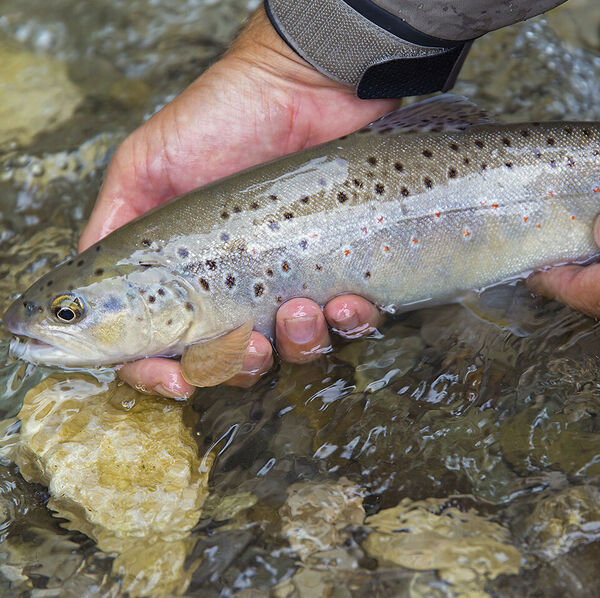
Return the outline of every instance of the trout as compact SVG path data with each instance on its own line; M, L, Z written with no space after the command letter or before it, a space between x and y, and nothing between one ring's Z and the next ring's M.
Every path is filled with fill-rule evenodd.
M293 297L307 296L322 304L337 294L358 293L389 312L410 309L419 304L449 302L468 289L477 289L553 264L580 261L597 253L591 226L600 209L600 123L572 122L512 124L495 124L484 111L460 97L445 95L403 108L346 137L249 169L181 196L131 222L45 275L9 307L3 322L16 337L10 342L12 355L31 362L67 366L107 366L151 356L182 356L182 371L186 380L201 387L216 384L239 372L252 328L272 337L277 307Z

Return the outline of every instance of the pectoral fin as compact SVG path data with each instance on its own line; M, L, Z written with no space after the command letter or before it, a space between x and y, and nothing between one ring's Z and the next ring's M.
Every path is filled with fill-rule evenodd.
M185 348L181 361L181 368L184 379L189 383L199 387L215 386L227 380L241 371L243 361L253 327L253 319L230 332L215 338L190 345Z

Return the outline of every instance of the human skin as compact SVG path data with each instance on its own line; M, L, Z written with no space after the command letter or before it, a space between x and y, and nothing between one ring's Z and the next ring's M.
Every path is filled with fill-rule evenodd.
M275 32L261 6L226 54L170 103L127 137L115 153L108 168L103 186L79 244L81 251L123 224L171 198L248 167L348 134L395 108L399 103L394 100L359 100L351 89L325 77L294 53ZM380 324L383 317L374 305L354 294L333 298L323 309L311 300L303 298L290 300L278 310L276 325L276 345L279 356L289 362L304 363L317 358L330 346L329 326L343 335L354 337L367 333ZM593 267L583 270L571 266L538 275L532 280L536 289L594 315L600 313L600 271ZM122 379L140 390L176 398L188 397L195 389L184 380L177 361L160 358L150 358L123 365L118 372ZM247 387L256 382L274 364L271 343L257 332L253 332L241 373L229 380L228 384Z

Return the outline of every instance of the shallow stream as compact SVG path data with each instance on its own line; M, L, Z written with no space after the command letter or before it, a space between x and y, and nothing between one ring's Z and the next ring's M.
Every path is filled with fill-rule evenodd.
M147 397L114 382L110 374L70 374L7 360L8 333L0 328L0 410L3 459L0 463L0 595L41 597L128 596L347 597L351 596L528 597L598 596L600 548L600 331L596 322L559 304L532 296L520 283L487 290L480 299L495 316L488 322L458 304L415 311L389 321L375 337L351 343L336 341L335 350L310 366L281 365L251 390L220 388L200 391L189 404ZM52 0L0 0L0 308L74 250L112 151L123 137L196 77L225 48L259 0ZM506 120L600 120L600 8L596 0L573 0L550 15L478 39L455 88Z

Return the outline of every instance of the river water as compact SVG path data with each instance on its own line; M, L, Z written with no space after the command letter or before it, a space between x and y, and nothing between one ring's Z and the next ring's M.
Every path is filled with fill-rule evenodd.
M0 473L0 594L15 596L238 596L242 597L465 596L597 596L600 585L600 426L599 341L598 323L559 304L533 297L520 283L487 290L480 299L486 319L458 304L415 311L388 322L375 337L351 343L338 341L333 352L306 366L281 365L251 390L221 388L199 391L189 405L148 397L113 382L110 372L69 374L7 360L8 333L0 329L0 406L3 452ZM258 0L87 0L0 0L0 307L74 250L112 151L124 136L173 97L225 49ZM455 88L507 121L564 119L600 121L600 9L594 0L573 0L550 15L478 39Z

